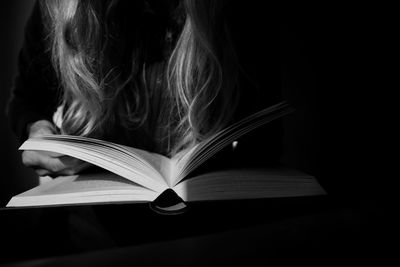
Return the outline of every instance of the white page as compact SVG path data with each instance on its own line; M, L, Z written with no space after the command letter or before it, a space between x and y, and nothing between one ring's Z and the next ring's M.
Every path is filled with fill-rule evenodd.
M148 176L150 167L144 168L143 163L139 165L139 161L144 161L136 155L132 155L131 161L125 161L121 160L121 157L126 159L125 155L117 151L107 151L104 146L103 150L96 144L92 144L89 142L82 143L64 142L60 140L44 140L37 138L26 140L26 142L19 148L23 150L32 150L51 151L74 157L88 162L110 171L134 182L158 192L161 192L168 188L168 187L161 175L154 169L150 172L152 176Z
M294 109L290 107L287 103L283 101L277 104L250 115L231 125L196 145L188 154L184 156L184 160L180 160L178 168L178 172L173 183L174 187L178 183L200 165L223 148L238 138L247 133L271 121L281 117L289 113L293 112Z
M151 164L151 166L157 170L160 174L166 184L170 187L172 186L171 179L172 166L173 164L171 159L167 157L160 154L154 153L149 153L149 152L134 148L125 146L124 147L126 150L137 154Z
M234 170L228 170L209 173L187 179L177 185L172 189L185 201L225 200L234 199L274 198L277 197L294 197L303 196L322 195L326 193L314 177L296 170L288 169L238 169Z
M138 160L138 162L148 167L148 170L152 170L156 172L153 178L161 178L160 175L163 175L161 166L169 160L168 158L162 155L135 148L97 139L78 136L64 135L46 135L39 137L41 139L59 141L65 142L69 145L73 145L79 147L83 145L88 145L98 153L103 154L106 152L104 149L107 149L108 153L112 153L116 151L118 156L121 158L127 154L129 157L128 161L134 160Z
M152 191L112 173L106 172L67 176L61 176L54 179L18 195L14 196L7 205L7 207L38 206L55 205L78 204L106 203L121 202L137 202L152 201L160 194Z

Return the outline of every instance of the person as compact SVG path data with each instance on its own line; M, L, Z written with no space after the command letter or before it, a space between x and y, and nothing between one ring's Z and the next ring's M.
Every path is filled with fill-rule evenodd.
M26 27L24 43L19 56L18 71L8 108L8 114L13 130L20 141L43 134L69 134L98 138L171 156L188 146L211 135L236 120L280 100L279 52L275 26L266 21L262 10L255 7L223 0L171 0L167 1L147 0L134 1L120 0L104 0L100 1L80 0L59 1L37 0ZM231 150L221 152L222 158L227 163L239 157L239 161L258 162L275 164L279 161L281 128L274 122L263 131L258 131L243 138L233 154ZM85 169L90 165L79 160L55 153L32 151L23 151L22 160L26 166L34 168L39 176L73 174ZM250 157L256 148L263 153L262 157Z

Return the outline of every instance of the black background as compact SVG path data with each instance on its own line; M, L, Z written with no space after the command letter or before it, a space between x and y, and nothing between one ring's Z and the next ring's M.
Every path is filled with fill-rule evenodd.
M16 0L18 1L5 1L1 3L0 10L0 40L1 38L0 47L1 58L0 71L0 133L1 157L0 166L1 172L0 177L0 205L4 206L12 195L18 192L24 191L35 185L36 179L32 172L22 166L18 150L18 145L8 125L5 114L5 109L12 86L17 64L17 56L22 43L24 26L28 17L34 1Z
M269 5L265 11L267 23L272 23L274 27L281 30L281 41L273 34L273 42L282 43L281 51L269 51L275 54L280 53L282 62L280 68L282 75L282 85L285 97L297 103L297 111L285 120L286 129L285 134L283 161L293 166L315 175L319 172L317 161L320 139L317 104L316 57L320 46L319 32L315 32L316 28L309 27L315 24L308 18L301 18L300 23L294 18L291 10L286 10L274 5ZM2 29L1 34L3 40L1 50L3 60L1 66L1 101L0 110L4 111L12 86L15 73L18 53L23 41L24 25L30 13L34 1L11 1L2 4ZM4 176L1 180L0 205L4 206L11 196L31 188L36 182L36 177L32 171L22 166L20 162L20 154L17 150L18 144L10 130L4 112L0 113L2 141L5 147L2 154L3 158L1 162ZM261 34L258 38L269 35L267 31L272 26L256 25L252 32ZM247 7L243 9L251 12L252 7ZM239 22L247 17L238 17ZM262 14L262 10L258 10L256 14ZM270 47L279 47L279 43ZM278 11L282 16L276 16ZM254 55L254 51L249 54Z
M273 16L273 20L280 29L280 49L282 85L284 97L297 103L297 112L285 119L284 151L282 161L316 176L329 192L349 196L360 195L369 197L386 182L378 165L378 161L387 155L381 149L385 140L379 137L384 128L385 118L379 115L386 102L386 83L391 73L388 66L392 38L390 8L384 9L372 6L340 4L330 5L291 5L282 1L283 4L265 7L265 16ZM16 150L18 146L8 126L4 112L16 69L17 56L22 42L24 25L34 1L2 1L1 6L1 48L0 96L1 154L0 205L4 206L10 197L33 186L36 182L33 173L21 165L19 154ZM263 35L263 25L259 25L260 34Z
M388 126L393 125L395 121L390 121L391 107L389 93L395 89L389 82L395 71L391 68L393 41L395 34L390 7L359 5L351 5L342 3L313 5L301 4L293 5L283 2L280 6L269 7L265 14L274 16L280 29L280 51L283 95L288 99L295 101L298 105L296 113L284 119L285 128L283 162L316 176L330 195L338 197L350 203L366 201L374 207L379 203L381 210L385 209L388 203L384 198L394 177L389 171L391 153L386 152L393 146L389 138L391 131ZM30 11L33 1L21 0L1 1L0 17L1 21L0 39L1 66L0 79L0 111L4 110L10 91L16 69L16 59L22 40L24 24ZM18 145L9 128L4 113L0 113L1 137L0 135L1 154L0 205L4 206L11 196L31 188L35 183L33 172L23 167L17 149Z

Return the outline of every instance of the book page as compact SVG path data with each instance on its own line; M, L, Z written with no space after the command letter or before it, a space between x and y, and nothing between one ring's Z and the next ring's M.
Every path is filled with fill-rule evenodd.
M74 136L54 135L49 135L29 139L23 143L19 150L35 150L50 151L59 153L77 158L95 165L117 174L140 185L158 192L161 192L168 188L167 184L161 173L151 164L160 160L148 152L137 149L126 149L126 147L109 142L88 138Z
M203 143L199 143L185 150L181 151L173 157L171 158L170 162L171 167L170 180L171 187L175 185L176 185L177 181L180 181L184 168L186 167L193 157L193 154L197 152L202 144Z
M173 164L171 159L163 155L155 153L149 153L149 152L134 148L125 146L123 146L126 150L133 154L141 155L140 156L140 157L150 164L153 168L157 170L158 173L160 173L166 184L171 187L172 186L171 181L172 183L171 175L172 177L172 164Z
M269 107L251 115L233 124L200 143L187 152L189 153L182 156L182 160L176 160L176 169L175 178L173 182L174 187L178 183L195 169L216 153L243 135L271 121L281 117L294 111L294 109L285 102L282 102Z
M237 169L218 171L201 175L187 179L177 185L172 189L185 201L229 200L236 199L276 198L279 197L294 197L305 196L322 195L327 194L314 177L296 170L288 169L280 169Z
M109 172L89 173L80 175L66 176L61 176L54 179L18 195L14 196L7 205L7 207L40 206L78 204L109 203L118 202L136 202L153 201L159 194L151 190L134 183L117 175Z

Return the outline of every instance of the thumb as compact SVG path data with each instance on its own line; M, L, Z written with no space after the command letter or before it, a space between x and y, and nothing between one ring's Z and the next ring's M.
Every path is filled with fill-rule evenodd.
M33 123L28 126L29 132L29 138L31 138L36 137L41 135L56 134L57 132L57 130L53 123L49 122L51 121L44 120L40 120Z

